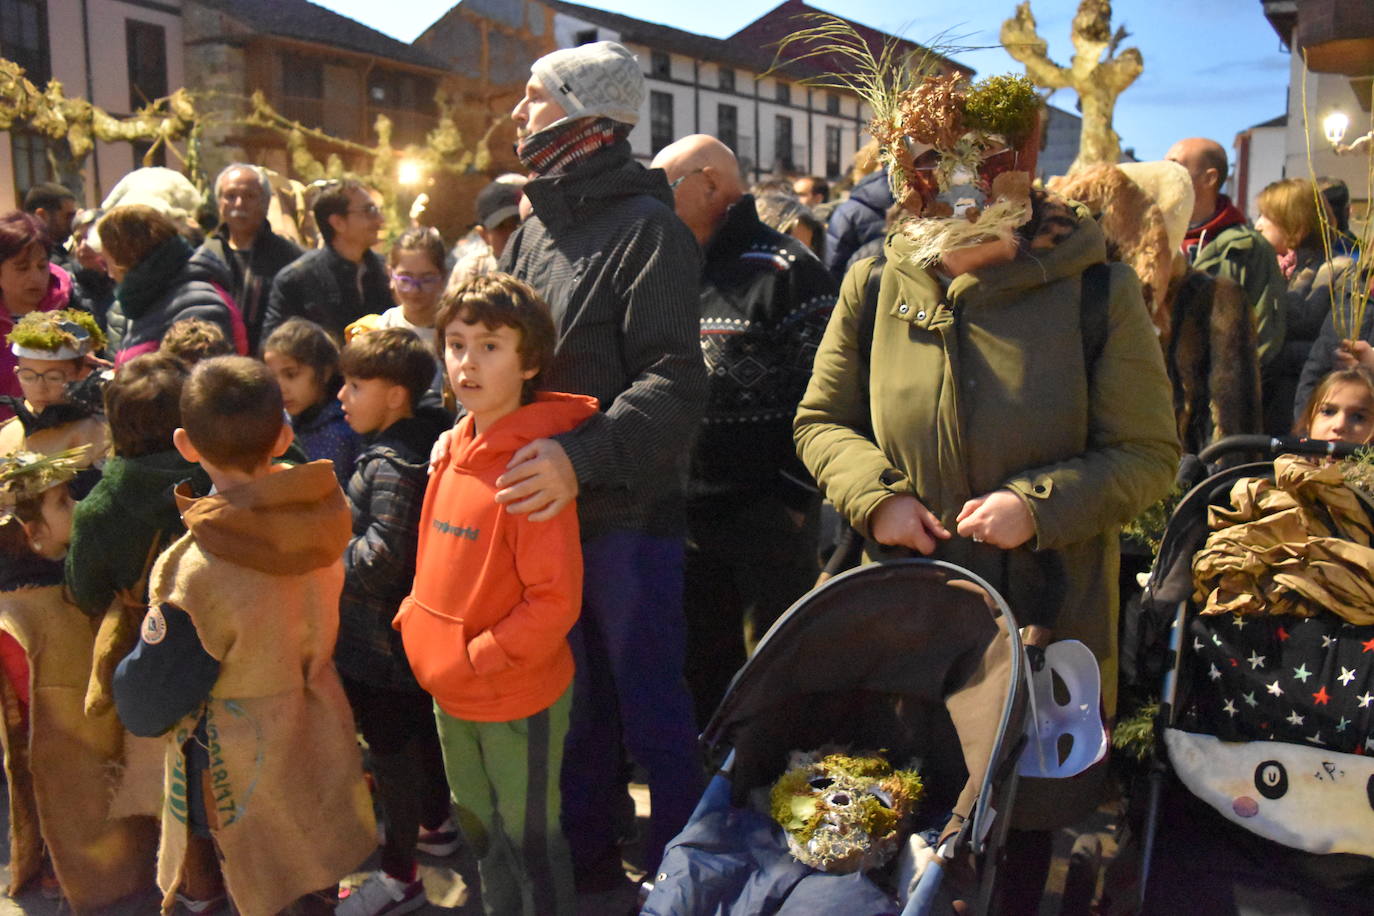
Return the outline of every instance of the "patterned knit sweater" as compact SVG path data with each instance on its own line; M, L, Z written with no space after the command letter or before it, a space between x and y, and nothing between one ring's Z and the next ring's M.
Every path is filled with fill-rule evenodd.
M792 420L810 377L813 359L836 299L836 285L819 260L800 242L759 222L752 196L746 196L732 206L707 248L700 298L701 346L708 372L710 398L693 457L688 494L691 499L715 498L748 499L772 495L800 512L818 497L814 482L796 455L793 444Z

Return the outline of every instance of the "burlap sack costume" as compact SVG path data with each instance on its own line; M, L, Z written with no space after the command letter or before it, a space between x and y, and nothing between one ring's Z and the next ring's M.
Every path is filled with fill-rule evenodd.
M188 792L201 791L229 896L242 916L271 916L306 894L333 884L357 867L376 847L375 823L350 710L332 661L343 576L341 557L350 533L349 513L328 460L276 472L220 494L192 500L182 488L176 495L189 531L160 557L150 577L150 615L166 603L182 609L193 619L203 648L221 664L219 677L205 706L210 764L200 786L188 786L182 748L196 728L199 711L176 725L165 738L165 799L157 875L167 913L173 908L186 854Z
M89 718L84 711L84 699L90 672L95 623L63 599L61 585L21 588L0 594L0 626L23 646L30 665L31 699L29 729L24 733L17 700L7 682L0 689L6 776L10 790L11 896L39 872L43 843L47 846L63 894L76 913L93 912L151 886L157 833L156 815L160 791L156 766L157 742L128 735L112 710Z

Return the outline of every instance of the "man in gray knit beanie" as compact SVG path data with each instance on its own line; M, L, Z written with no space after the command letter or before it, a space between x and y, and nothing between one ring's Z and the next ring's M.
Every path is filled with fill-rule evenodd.
M511 115L518 128L517 154L525 166L538 175L554 175L568 170L600 148L626 138L639 117L639 108L644 96L644 78L636 59L626 48L614 42L604 41L553 52L537 60L532 66L525 97Z
M629 125L637 123L644 95L645 81L637 60L623 45L609 41L602 41L552 52L537 60L531 67L532 76L539 80L545 90L563 109L567 119L595 116L604 116Z
M706 380L699 335L699 249L691 232L676 215L665 173L636 163L627 139L645 96L640 63L618 43L601 42L551 53L535 62L522 100L511 114L521 136L517 153L534 176L524 189L533 212L509 240L500 268L533 286L548 304L559 335L554 357L539 377L541 389L596 396L602 410L571 431L535 440L517 451L497 484L497 501L538 523L563 511L578 512L584 573L580 622L568 636L577 662L565 740L557 717L551 717L542 744L555 768L554 749L562 749L562 819L579 890L598 891L626 885L614 824L623 749L648 772L652 812L641 863L653 875L665 845L687 822L702 786L692 703L684 682L685 630L683 590L685 460L705 405ZM557 815L556 793L547 803Z

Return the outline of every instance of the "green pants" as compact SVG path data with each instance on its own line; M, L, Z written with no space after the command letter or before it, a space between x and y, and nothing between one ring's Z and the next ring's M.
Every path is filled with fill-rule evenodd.
M435 708L447 780L456 803L472 813L487 833L486 849L477 849L483 906L488 916L573 914L576 907L569 851L559 823L561 803L559 780L572 691L571 687L550 707L528 718L505 722L473 722L454 718Z

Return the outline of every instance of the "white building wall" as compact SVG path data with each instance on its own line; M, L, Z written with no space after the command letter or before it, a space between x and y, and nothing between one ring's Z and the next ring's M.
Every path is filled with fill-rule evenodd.
M1351 121L1345 142L1349 142L1369 129L1370 115L1362 109L1352 89L1348 78L1340 75L1311 73L1307 75L1306 113L1309 123L1304 126L1303 83L1303 63L1300 55L1291 54L1288 120L1284 135L1284 159L1282 177L1333 177L1343 179L1351 190L1352 202L1363 201L1368 190L1367 159L1363 154L1335 156L1324 136L1322 122L1334 110L1342 111ZM1308 134L1310 134L1311 160L1309 172L1308 149ZM1262 182L1253 185L1256 193L1264 187Z
M646 163L652 158L650 93L667 92L673 99L673 134L675 139L695 133L719 135L718 105L734 105L738 112L737 133L740 159L748 170L747 182L770 173L774 165L776 116L784 115L792 120L792 165L800 172L818 174L825 172L825 128L830 125L841 128L841 170L847 172L855 152L869 137L856 121L861 115L866 125L867 109L856 96L839 93L840 115L825 112L827 90L813 90L810 94L811 111L808 119L808 89L792 83L790 105L777 103L777 79L770 77L761 78L751 70L735 67L735 91L720 90L721 63L669 52L669 78L653 76L653 47L630 41L626 46L637 58L646 78L646 91L639 118L629 138L634 156ZM595 28L597 40L621 40L619 32L559 12L554 18L554 36L559 47L574 47L580 34Z
M561 13L555 13L554 20L554 39L558 48L574 47L577 43L577 34L593 28L597 31L597 40L620 41L620 32Z
M83 25L81 0L47 0L47 19L52 76L63 84L67 96L85 98L114 116L130 114L126 22L131 19L159 25L165 29L168 90L173 90L183 85L183 39L180 14L181 0L158 0L158 6L174 8L176 13L114 0L87 0L87 22ZM86 206L95 206L120 178L135 166L130 143L98 144L85 169ZM0 136L0 210L16 207L9 136L7 132ZM87 76L87 35L89 39L90 80Z
M1285 178L1286 142L1287 128L1283 126L1263 128L1253 128L1248 132L1250 136L1249 151L1249 173L1246 200L1240 203L1245 213L1252 221L1258 217L1257 199L1261 191L1269 184ZM1353 186L1352 191L1359 193Z

